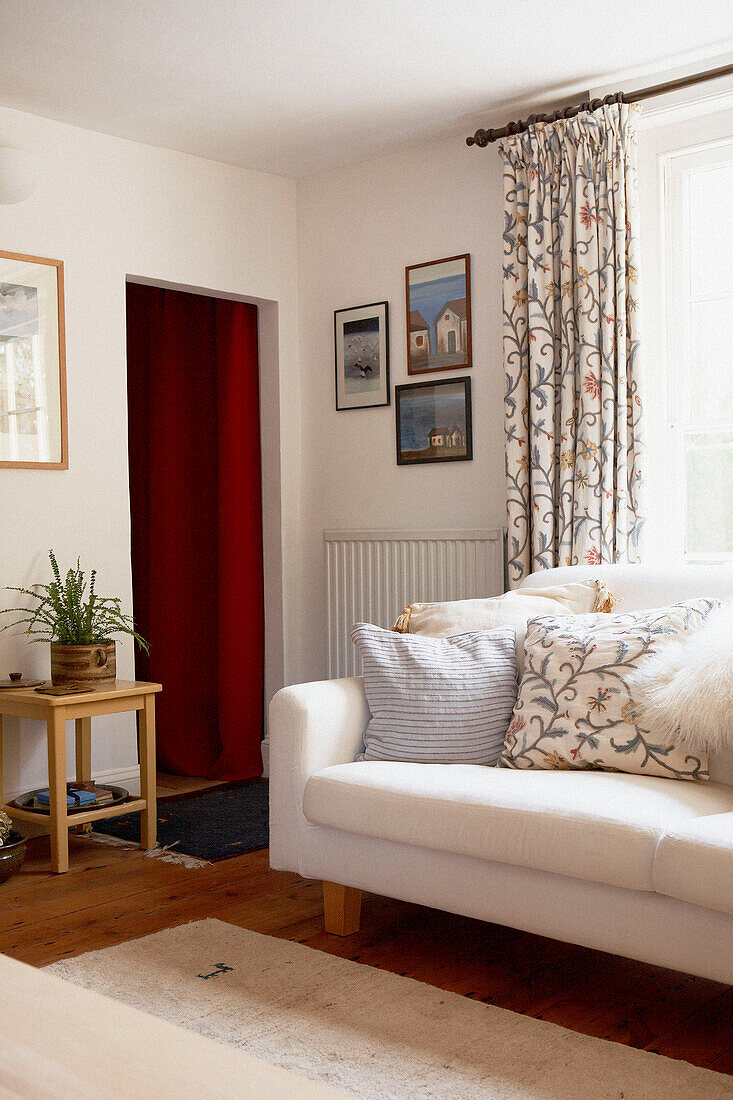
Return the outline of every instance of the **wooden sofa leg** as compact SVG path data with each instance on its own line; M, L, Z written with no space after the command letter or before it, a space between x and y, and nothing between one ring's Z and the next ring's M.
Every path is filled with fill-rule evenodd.
M324 880L323 885L324 911L324 922L326 932L342 936L347 936L359 931L360 923L361 901L361 890L330 882Z

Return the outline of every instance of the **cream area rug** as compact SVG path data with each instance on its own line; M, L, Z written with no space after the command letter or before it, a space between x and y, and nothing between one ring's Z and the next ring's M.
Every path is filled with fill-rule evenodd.
M479 1098L489 1100L733 1100L733 1078L656 1055L587 1036L438 989L429 985L209 918L51 965L48 971L291 1070L368 1100L404 1100L408 1098Z

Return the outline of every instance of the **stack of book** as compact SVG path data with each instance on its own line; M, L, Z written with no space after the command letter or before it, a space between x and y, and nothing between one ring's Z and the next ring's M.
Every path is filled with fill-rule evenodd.
M92 781L69 781L67 785L67 808L84 807L90 809L103 806L112 802L115 796L111 790L98 786ZM48 789L40 791L36 794L31 808L49 810L50 798Z

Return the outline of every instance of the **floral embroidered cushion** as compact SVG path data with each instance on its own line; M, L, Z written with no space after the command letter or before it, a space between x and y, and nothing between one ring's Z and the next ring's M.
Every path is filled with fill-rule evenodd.
M525 665L519 693L498 766L519 769L598 769L690 780L709 779L707 753L668 743L656 743L638 719L631 683L640 668L668 641L697 629L720 602L712 599L698 599L663 608L620 614L536 618L529 622L525 642Z

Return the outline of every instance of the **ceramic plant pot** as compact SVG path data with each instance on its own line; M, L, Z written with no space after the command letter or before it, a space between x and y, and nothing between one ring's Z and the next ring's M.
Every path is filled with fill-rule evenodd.
M6 842L0 848L0 883L5 882L20 869L26 855L26 835L14 829L8 835Z
M116 646L114 640L91 645L69 645L52 642L50 646L51 660L51 679L54 686L85 684L93 685L116 680Z

